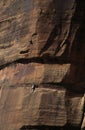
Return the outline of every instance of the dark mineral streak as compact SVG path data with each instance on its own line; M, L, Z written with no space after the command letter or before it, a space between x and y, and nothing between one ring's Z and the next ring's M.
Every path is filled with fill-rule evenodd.
M0 130L81 130L85 130L85 119L84 115L85 109L85 0L0 0Z

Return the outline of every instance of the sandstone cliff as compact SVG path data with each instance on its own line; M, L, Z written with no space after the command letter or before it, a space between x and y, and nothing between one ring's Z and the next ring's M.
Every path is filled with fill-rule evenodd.
M85 105L85 95L84 97L85 89L85 35L85 4L84 0L0 0L0 130L24 130L29 129L29 126L35 128L32 126L39 127L40 130L45 128L48 126L50 130L53 129L76 130L85 129L84 109Z

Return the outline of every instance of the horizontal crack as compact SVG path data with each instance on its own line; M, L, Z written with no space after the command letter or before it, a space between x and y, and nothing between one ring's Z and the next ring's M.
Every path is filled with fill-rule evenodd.
M46 64L67 64L71 62L60 58L54 57L50 57L49 55L45 55L41 57L35 57L27 59L28 58L21 58L11 62L7 63L4 64L0 66L0 70L5 68L6 67L16 64L20 63L23 64L35 63ZM27 50L25 51L21 51L21 54L26 53L29 51Z

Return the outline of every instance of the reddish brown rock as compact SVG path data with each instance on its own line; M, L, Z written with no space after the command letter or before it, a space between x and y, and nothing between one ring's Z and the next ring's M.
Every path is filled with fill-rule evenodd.
M38 126L40 130L43 129L50 129L78 130L85 127L84 119L84 111L85 99L84 95L85 91L85 66L84 68L85 60L85 39L84 35L85 29L85 5L84 0L79 1L75 0L42 0L44 1L38 0L1 0L0 3L0 130L10 130L29 129L28 127L30 126L34 128Z

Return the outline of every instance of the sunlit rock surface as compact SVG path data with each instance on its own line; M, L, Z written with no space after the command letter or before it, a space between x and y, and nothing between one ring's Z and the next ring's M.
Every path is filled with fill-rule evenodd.
M47 129L51 130L55 129L56 130L76 130L85 129L84 108L85 110L85 95L84 97L85 89L85 35L85 5L84 0L42 0L44 1L38 0L1 0L0 3L0 130L25 130L32 129L47 130Z

